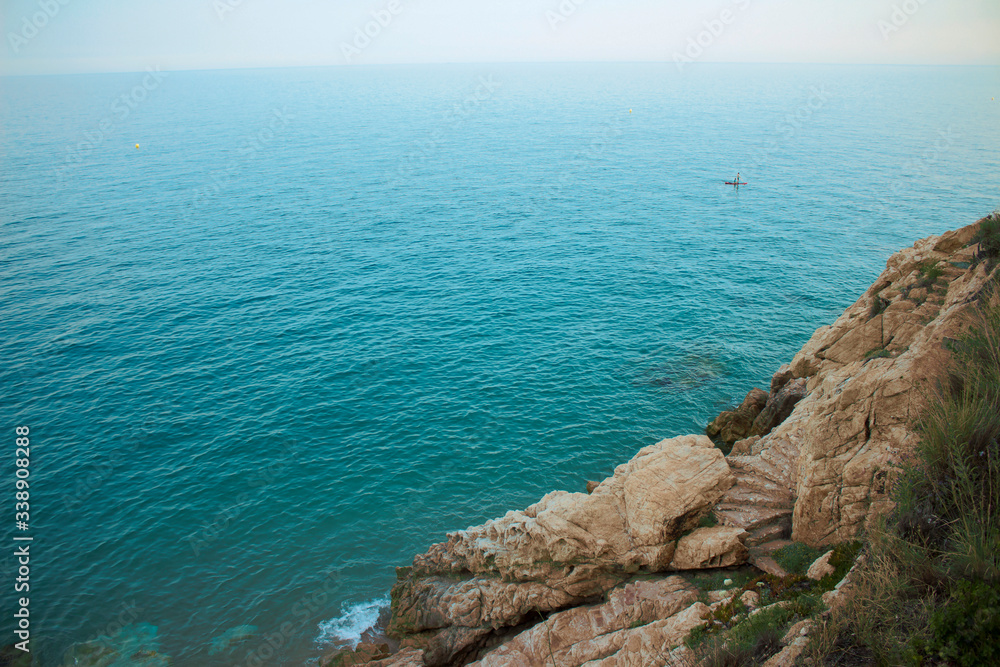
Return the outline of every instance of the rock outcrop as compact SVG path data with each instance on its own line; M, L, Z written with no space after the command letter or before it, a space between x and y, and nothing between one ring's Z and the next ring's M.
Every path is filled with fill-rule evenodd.
M808 390L788 418L758 442L760 454L731 462L738 480L723 504L738 499L759 508L753 517L733 517L725 523L757 531L766 526L788 528L786 511L791 510L792 539L817 546L834 544L855 537L874 514L888 510L887 485L899 456L915 444L913 425L949 358L947 343L959 336L966 326L965 312L980 295L989 277L985 265L968 268L977 248L967 246L977 230L975 225L923 240L889 258L886 269L860 299L829 326L819 328L790 364L790 371ZM765 517L772 509L781 509L782 516Z
M681 641L693 627L704 623L699 616L708 608L698 601L698 591L681 577L673 576L665 579L638 581L613 589L604 604L575 608L556 613L489 653L480 662L472 663L478 667L506 667L512 665L539 667L550 665L580 665L593 661L598 661L632 651L629 647L650 643L667 652Z
M675 573L768 560L768 546L788 537L815 546L832 545L858 536L872 516L889 508L887 488L899 456L915 443L913 425L948 359L947 343L962 334L966 309L980 297L990 276L985 266L973 264L975 225L924 240L892 256L876 282L831 325L819 328L797 355L772 376L769 393L755 388L737 409L719 416L708 429L709 434L735 444L728 458L703 435L675 437L645 448L601 483L588 485L589 494L554 491L526 509L453 534L399 571L388 634L399 640L408 661L417 655L424 665L658 665L683 662L685 648L675 648L709 609ZM801 649L802 640L788 637L788 656ZM813 577L829 569L817 563Z
M711 438L718 438L727 443L732 443L753 434L754 425L756 420L768 404L769 400L769 393L755 387L747 395L739 407L732 411L727 411L722 413L707 426L706 433Z
M735 481L723 455L706 436L681 436L645 448L590 493L551 492L534 505L479 526L448 535L448 541L415 558L412 568L400 569L399 581L393 590L393 616L387 632L400 637L404 645L424 650L426 664L448 664L475 653L499 637L500 630L535 621L550 612L600 599L610 590L635 574L742 563L748 553L740 540L745 532L737 526L697 529L699 522Z
M806 396L806 382L802 379L793 379L780 385L780 389L770 395L764 407L754 420L749 432L750 436L764 436L781 423L790 415L797 403Z

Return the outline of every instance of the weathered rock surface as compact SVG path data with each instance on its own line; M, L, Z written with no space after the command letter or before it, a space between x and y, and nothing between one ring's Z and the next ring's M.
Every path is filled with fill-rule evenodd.
M423 652L413 649L405 648L400 651L390 656L367 663L365 663L366 667L424 667ZM332 665L329 667L339 667L339 665Z
M767 403L755 419L747 435L763 436L767 434L789 416L798 402L806 396L806 382L801 379L792 379L782 385L779 391L768 398Z
M706 433L711 438L719 438L727 443L731 443L751 435L752 428L758 416L768 403L769 397L768 393L760 389L754 388L747 395L739 407L732 411L727 411L722 413L707 426Z
M739 456L752 455L754 447L760 440L761 436L753 436L735 442L730 452L730 456Z
M659 580L636 581L615 589L610 593L608 601L602 604L575 608L555 614L492 651L475 665L485 667L563 665L580 665L593 660L602 660L621 651L630 641L630 636L648 624L670 618L696 604L698 592L681 577L674 576Z
M386 644L376 644L360 643L353 649L345 649L324 657L319 661L320 667L354 667L360 665L371 665L381 663L383 658L390 658L390 647Z
M835 572L835 568L829 563L830 559L833 554L833 549L826 553L815 560L807 570L806 575L809 579L819 580L826 576Z
M678 570L706 569L739 565L747 560L748 551L744 544L746 533L743 529L724 526L697 529L678 541L674 557L671 563L671 569Z
M746 607L751 611L760 606L760 594L755 591L744 591L740 597L741 600Z
M723 454L704 436L684 436L663 441L643 449L589 494L553 492L523 511L516 511L482 525L449 535L448 542L433 546L427 553L416 557L412 568L400 571L399 581L393 590L393 616L387 632L401 639L404 645L425 650L426 664L445 664L479 649L502 629L537 620L540 614L596 600L637 571L653 573L714 562L739 565L747 555L740 540L743 530L724 527L696 530L681 541L680 559L674 563L680 537L691 530L734 482Z
M770 388L770 395L777 395L785 385L794 378L794 374L792 373L790 364L786 363L781 366L777 372L772 377Z
M621 640L621 648L614 653L605 658L582 663L588 667L653 667L674 666L679 662L675 656L683 654L683 647L678 646L694 628L705 624L703 618L709 611L708 607L700 602L696 602L685 610L666 619L660 620L638 628L620 631L613 639L614 644Z

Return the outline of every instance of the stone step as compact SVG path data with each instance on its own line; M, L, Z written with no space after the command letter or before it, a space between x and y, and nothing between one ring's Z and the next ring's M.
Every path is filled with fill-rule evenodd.
M766 455L773 461L779 463L783 466L793 463L797 460L799 452L799 447L786 438L773 438L768 444Z
M761 508L793 509L794 501L790 493L785 490L777 489L765 491L744 485L742 480L735 486L730 488L723 497L722 502L730 505Z
M741 486L746 489L769 495L783 495L791 498L793 494L792 489L788 486L780 484L762 476L737 473L735 476L737 480L736 486Z
M766 556L755 557L751 555L747 562L762 571L778 577L785 577L789 575L773 558Z
M739 478L741 475L763 477L781 485L790 486L790 479L787 465L782 469L760 456L738 456L728 459L730 467Z
M790 525L782 522L763 526L750 531L743 543L748 547L753 547L764 546L775 542L790 543L786 538L791 534Z
M750 506L722 503L714 509L715 516L724 524L743 528L748 531L765 526L782 522L790 525L792 514L792 508L759 508Z
M789 540L785 539L771 539L757 545L746 544L750 547L748 558L749 563L762 570L778 576L787 576L787 572L772 558L773 553L780 548L793 543Z
M750 551L753 553L764 556L769 556L773 554L773 552L783 547L793 544L793 543L790 539L778 538L762 543Z

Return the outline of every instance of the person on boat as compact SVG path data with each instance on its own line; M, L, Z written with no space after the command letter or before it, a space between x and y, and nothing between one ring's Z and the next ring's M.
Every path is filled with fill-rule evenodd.
M737 176L734 182L734 185L738 186L740 183L740 173L738 172Z

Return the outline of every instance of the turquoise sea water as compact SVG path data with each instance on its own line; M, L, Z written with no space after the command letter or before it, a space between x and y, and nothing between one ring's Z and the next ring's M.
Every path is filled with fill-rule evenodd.
M0 308L0 431L9 437L6 487L13 515L14 427L31 428L32 642L44 666L101 651L134 665L299 665L371 624L394 579L394 570L446 534L531 503L552 489L582 490L653 441L698 430L791 357L817 326L830 322L873 281L890 253L921 237L971 223L1000 205L1000 72L995 68L755 66L504 65L188 72L0 79ZM1 580L17 576L13 548L3 548ZM13 609L15 596L4 583L3 609ZM749 186L726 187L738 170Z

